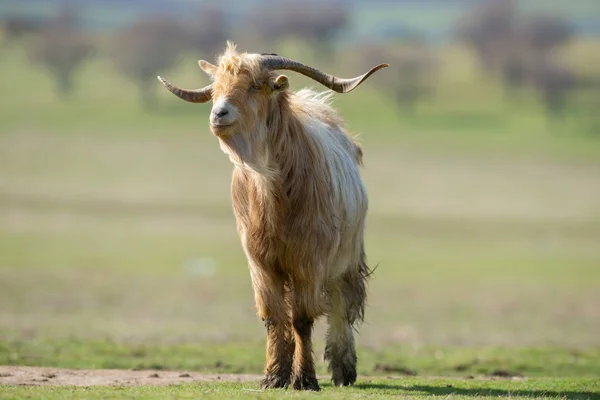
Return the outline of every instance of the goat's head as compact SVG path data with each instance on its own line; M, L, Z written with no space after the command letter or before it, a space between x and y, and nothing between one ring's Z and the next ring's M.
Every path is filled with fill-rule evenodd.
M159 76L158 78L169 91L185 101L196 103L202 103L214 100L210 118L211 131L222 140L229 140L233 136L254 134L266 124L270 103L289 88L288 76L278 74L275 70L291 70L302 74L339 93L347 93L354 89L376 71L389 65L380 64L361 76L350 79L344 79L329 75L304 64L272 54L258 54L238 53L234 45L228 41L227 50L220 56L218 66L203 60L198 61L200 67L212 80L211 84L201 89L191 90L179 88Z

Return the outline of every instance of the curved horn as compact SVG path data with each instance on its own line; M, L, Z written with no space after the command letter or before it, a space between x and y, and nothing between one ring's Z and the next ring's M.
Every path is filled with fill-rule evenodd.
M158 76L158 80L172 93L178 97L186 101L193 103L204 103L209 101L212 97L212 84L200 89L192 90L182 89L172 84L168 81L162 77Z
M363 75L354 78L346 79L333 76L325 73L314 68L296 61L279 56L273 55L261 55L261 65L266 68L275 70L282 69L291 70L302 74L339 93L348 93L358 86L370 76L378 70L390 66L387 64L381 64L374 67Z

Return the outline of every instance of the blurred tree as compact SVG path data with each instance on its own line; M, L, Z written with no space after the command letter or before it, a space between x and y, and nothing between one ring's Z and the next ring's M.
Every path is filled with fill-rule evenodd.
M539 94L544 104L549 116L563 115L567 94L578 87L578 79L573 71L565 65L558 63L553 55L557 47L562 45L571 37L571 31L566 20L558 16L542 15L535 15L530 17L522 19L518 25L513 28L513 42L509 51L505 56L501 71L504 85L508 93L514 94L517 88L530 84Z
M478 58L480 63L485 70L497 71L501 67L506 51L511 47L511 42L515 39L513 33L517 20L515 4L514 0L488 0L477 4L460 20L456 32L459 38L472 48Z
M83 9L81 4L81 0L60 0L58 4L57 10L57 14L52 22L54 25L74 27L75 28L81 28L80 21Z
M185 45L186 34L179 21L167 17L157 16L141 19L128 28L119 33L114 39L111 55L116 68L124 75L136 82L139 88L140 100L143 106L147 108L154 106L156 99L156 76L162 74L177 63Z
M397 61L398 65L397 69L396 94L396 101L400 108L413 113L418 103L431 94L434 88L432 82L435 66L435 61L431 54L424 50L420 49L401 53Z
M572 36L572 31L566 19L560 16L554 15L539 15L531 17L525 21L523 31L524 35L524 39L530 48L538 53L545 54L552 50L556 47L565 43Z
M2 20L1 25L3 40L5 44L19 39L25 36L38 33L44 29L45 21L39 19L17 16L8 16Z
M372 76L371 81L387 96L392 97L400 110L409 113L413 113L420 102L433 93L435 85L435 75L437 68L437 59L427 43L420 39L412 39L402 45L394 47L393 51L377 45L366 45L356 53L361 57L357 61L363 70L371 68L375 63L388 62L393 73L388 75Z
M76 69L80 67L85 60L93 54L94 47L92 41L78 27L77 11L66 6L59 8L58 16L48 22L40 33L40 37L31 44L30 55L32 61L45 67L55 76L58 95L64 98L71 94L73 87L72 77Z
M526 66L522 56L509 56L505 61L502 70L502 76L505 86L512 88L516 88L524 85L527 79L527 66Z
M546 57L539 60L535 68L532 72L532 82L539 93L549 118L562 117L565 111L568 96L580 85L580 80L572 70L566 65L558 62L555 58Z
M498 61L500 65L498 71L507 99L512 101L517 100L522 88L523 88L531 83L531 74L534 68L536 61L536 57L530 50L529 46L523 39L523 31L522 26L518 25L512 33L513 39L511 45L506 50L502 58Z
M201 7L189 20L181 24L184 28L185 36L185 43L192 51L198 51L203 54L205 58L213 60L225 48L228 32L226 20L223 9L215 5Z
M261 6L257 6L254 13L247 24L258 31L264 43L269 45L282 38L300 38L308 42L314 52L317 59L331 60L335 54L334 40L336 35L348 24L349 18L347 7L342 1L337 0L325 2L310 0L300 2L289 0L279 1L276 6L267 1Z
M557 47L565 43L571 37L572 32L567 20L561 16L544 14L518 18L514 0L488 0L475 6L461 21L457 30L459 37L475 51L483 67L487 70L498 74L504 85L507 95L514 99L517 89L526 85L532 86L538 93L545 107L549 117L563 115L568 94L578 87L579 80L573 71L565 65L559 64L552 56Z
M544 104L548 117L562 117L565 111L568 95L578 88L580 79L568 65L559 62L554 55L556 48L564 44L570 39L572 32L567 20L561 16L551 15L534 15L524 21L522 30L523 34L522 42L527 46L529 57L534 57L533 66L531 70L531 81L538 92Z

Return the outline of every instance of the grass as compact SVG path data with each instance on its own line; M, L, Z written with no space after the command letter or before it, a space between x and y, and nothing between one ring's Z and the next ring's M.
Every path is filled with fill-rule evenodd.
M206 340L195 343L185 339L178 343L165 343L159 340L143 341L128 339L55 339L34 337L9 340L0 346L0 365L40 366L48 367L96 369L184 370L208 373L232 373L261 374L264 363L264 341ZM579 377L597 377L600 373L600 351L596 349L573 349L508 347L502 348L480 347L460 347L432 346L422 347L396 344L377 348L361 346L358 351L360 376L408 375L462 377L474 376ZM326 364L317 361L317 374L327 375ZM322 352L322 346L318 346L317 353Z
M262 392L256 390L256 383L199 383L162 387L117 387L113 388L99 387L89 387L85 388L67 387L42 388L38 387L10 387L0 394L3 398L34 398L39 399L72 398L103 399L108 397L117 399L122 398L158 399L171 398L233 398L317 398L330 399L355 398L455 398L459 399L507 397L514 398L547 398L595 399L599 397L599 386L597 380L581 378L568 380L541 378L523 381L491 380L440 379L428 378L404 378L399 380L391 379L370 379L350 388L339 389L327 384L322 385L322 392L317 396L311 393L285 392L281 390Z

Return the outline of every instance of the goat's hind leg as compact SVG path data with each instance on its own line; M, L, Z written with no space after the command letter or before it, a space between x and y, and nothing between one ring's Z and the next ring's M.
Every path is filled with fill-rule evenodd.
M358 271L347 271L334 286L331 293L331 308L328 317L328 327L324 357L329 363L329 369L332 374L332 380L336 386L347 386L355 383L357 376L356 368L357 362L353 332L353 325L363 318L365 298L366 297L365 276Z

